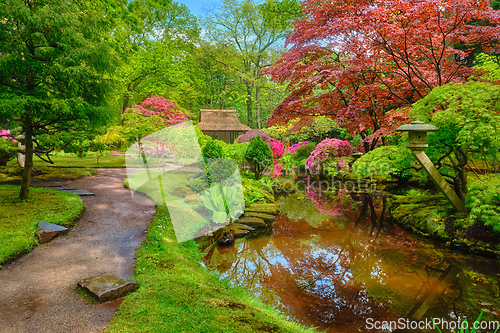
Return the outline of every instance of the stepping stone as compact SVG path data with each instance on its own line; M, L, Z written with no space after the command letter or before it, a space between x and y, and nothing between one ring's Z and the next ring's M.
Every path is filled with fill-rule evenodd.
M86 190L82 189L62 189L61 191L65 192L69 192L77 194L81 196L94 196L95 194Z
M48 242L58 235L59 233L63 233L69 230L65 227L58 225L50 223L44 222L39 222L38 225L37 231L36 233L38 237L41 244Z
M263 213L251 212L245 212L245 217L255 217L263 219L266 223L271 223L275 220L276 216L274 215Z
M129 293L135 291L139 286L136 280L128 279L124 279L115 275L101 275L86 279L85 279L77 283L77 285L88 292L101 303L111 301L123 297Z
M255 228L264 228L267 226L263 219L255 217L247 217L239 220L239 223L242 224Z
M241 238L245 236L252 231L256 230L255 229L249 226L243 224L237 223L230 223L230 224L224 227L230 231L233 231L235 239L236 238Z
M278 211L278 204L270 203L254 203L244 209L247 212L252 212L263 213L267 214L276 215Z

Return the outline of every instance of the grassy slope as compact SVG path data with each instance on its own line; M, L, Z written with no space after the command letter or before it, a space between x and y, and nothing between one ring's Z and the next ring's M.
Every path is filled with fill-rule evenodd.
M136 269L134 278L139 282L140 288L124 300L108 328L107 332L251 332L305 332L306 330L295 324L287 321L273 310L265 306L241 288L231 287L226 281L222 281L213 273L201 266L199 249L194 241L177 244L167 209L159 205L156 217L148 229L147 238L137 253Z
M29 251L32 247L38 243L35 233L37 228L37 223L41 221L53 223L65 226L71 226L85 206L78 195L74 194L40 188L30 188L30 197L24 201L18 200L19 190L19 186L5 185L0 185L0 207L2 207L2 213L0 216L0 265L18 255Z

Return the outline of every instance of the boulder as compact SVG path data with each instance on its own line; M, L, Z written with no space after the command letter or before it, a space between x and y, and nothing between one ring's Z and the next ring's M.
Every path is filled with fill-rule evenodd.
M139 286L135 280L128 279L124 279L115 275L101 275L79 281L77 285L89 293L98 300L99 303L111 301L123 297L129 293L135 291Z
M270 203L254 203L249 206L245 208L245 212L250 212L263 213L272 215L276 215L279 207L278 204Z
M239 223L242 224L249 226L253 228L262 228L266 227L266 224L263 219L255 217L246 217L239 220Z
M263 219L266 223L271 223L275 221L276 216L274 215L263 213L253 212L249 211L251 212L245 212L245 217L255 217Z
M41 244L48 242L58 235L58 234L67 232L68 230L67 228L59 225L45 222L39 222L38 224L37 231L36 233L38 237Z

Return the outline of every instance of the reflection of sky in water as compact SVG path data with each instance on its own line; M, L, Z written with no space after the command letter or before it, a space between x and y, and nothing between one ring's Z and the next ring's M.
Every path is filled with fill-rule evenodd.
M237 240L235 246L223 251L232 251L235 255L219 270L222 276L237 284L245 286L266 303L274 305L284 313L306 325L313 325L332 332L350 332L364 330L366 318L373 317L382 320L396 320L406 315L414 306L418 298L425 295L442 270L452 262L465 264L461 257L442 252L427 243L421 244L397 228L387 226L377 238L369 217L360 221L358 226L353 226L360 212L359 202L350 210L346 210L343 215L332 219L325 219L311 213L313 224L301 219L289 219L285 216L279 216L274 224L274 235L257 238ZM451 302L460 309L460 302L464 303L462 314L468 311L469 317L478 316L483 294L467 289L459 289L453 286L447 289L447 296L428 312L427 316L450 317ZM281 208L301 210L297 197L304 194L297 194L287 202L281 203ZM500 274L496 281L485 283L484 289L499 293ZM475 299L455 299L461 292ZM307 212L294 211L291 216L308 216ZM463 275L465 279L472 269L466 265ZM487 299L500 309L498 299ZM459 282L466 288L472 281ZM491 277L481 276L485 281ZM477 279L478 273L471 274ZM482 287L478 283L474 288ZM473 308L474 303L480 306Z

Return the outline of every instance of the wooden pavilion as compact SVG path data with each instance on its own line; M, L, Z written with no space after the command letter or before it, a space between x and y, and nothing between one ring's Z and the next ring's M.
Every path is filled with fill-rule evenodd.
M233 143L236 137L249 131L251 128L241 123L238 119L236 110L220 110L202 109L200 112L200 121L196 126L205 134L213 138L229 143Z

